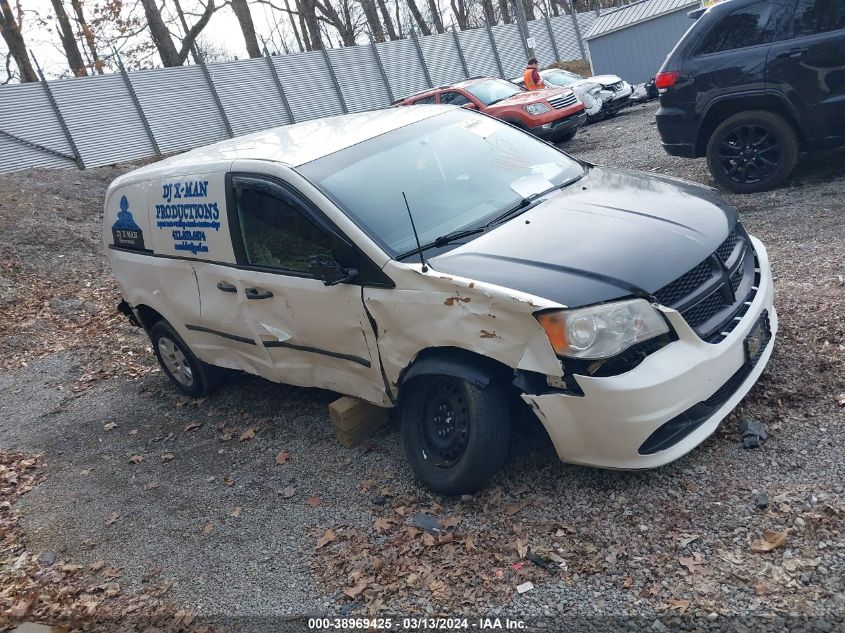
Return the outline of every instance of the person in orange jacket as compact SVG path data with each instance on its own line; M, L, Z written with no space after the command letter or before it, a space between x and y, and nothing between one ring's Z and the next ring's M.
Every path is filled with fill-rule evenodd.
M546 87L538 71L538 60L533 57L528 60L528 64L523 76L525 88L530 91L545 89Z

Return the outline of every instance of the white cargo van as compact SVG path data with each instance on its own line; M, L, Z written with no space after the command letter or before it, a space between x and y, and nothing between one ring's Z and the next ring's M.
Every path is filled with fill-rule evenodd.
M445 493L469 492L486 485L507 456L512 401L525 401L545 427L562 460L608 468L651 468L679 458L708 437L757 380L770 356L777 325L769 263L763 245L744 231L736 214L713 189L679 180L586 164L506 124L474 112L436 105L364 113L303 123L216 144L141 168L114 181L105 200L104 242L123 297L122 310L146 330L164 371L184 393L199 397L215 385L220 368L237 369L280 382L328 389L386 407L399 406L403 440L414 471L427 486Z

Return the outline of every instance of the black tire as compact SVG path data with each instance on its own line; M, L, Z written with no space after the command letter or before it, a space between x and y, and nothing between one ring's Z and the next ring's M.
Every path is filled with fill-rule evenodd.
M508 401L504 392L493 383L481 388L458 378L440 375L417 377L402 388L400 414L403 443L412 468L420 482L434 491L448 495L471 494L485 487L502 467L507 457L510 434L510 417ZM441 404L452 407L451 413L442 409Z
M786 179L796 164L799 153L799 141L793 126L780 115L767 111L749 111L736 114L726 119L715 129L708 142L706 153L708 164L711 174L720 187L735 193L749 193L763 191L776 187Z
M170 380L180 391L189 396L196 398L206 395L215 389L219 382L220 372L217 368L197 359L185 342L167 321L161 319L149 330L149 336L156 356L161 367Z

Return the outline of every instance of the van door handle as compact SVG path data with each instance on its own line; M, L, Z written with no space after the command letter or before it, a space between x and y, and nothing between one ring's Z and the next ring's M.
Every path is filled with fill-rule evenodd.
M245 294L248 299L252 300L256 300L265 299L273 297L273 293L272 292L251 287L252 288L245 288Z
M778 52L776 55L776 58L786 58L788 57L795 58L799 57L805 53L809 50L807 47L803 47L799 48L794 48Z
M229 293L233 293L237 292L237 288L233 285L227 282L221 280L217 282L216 286L220 291Z

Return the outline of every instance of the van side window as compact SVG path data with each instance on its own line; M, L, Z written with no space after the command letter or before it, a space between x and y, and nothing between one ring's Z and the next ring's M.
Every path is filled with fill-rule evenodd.
M762 1L739 8L725 16L720 23L716 24L704 38L698 49L697 54L702 55L724 51L739 49L756 45L772 42L774 38L782 11L781 2Z
M794 28L793 37L798 37L823 33L845 28L845 4L840 0L798 0L794 16Z
M304 273L308 272L309 257L316 255L332 256L331 237L297 209L293 202L265 191L239 185L236 190L238 216L246 259L250 265Z

